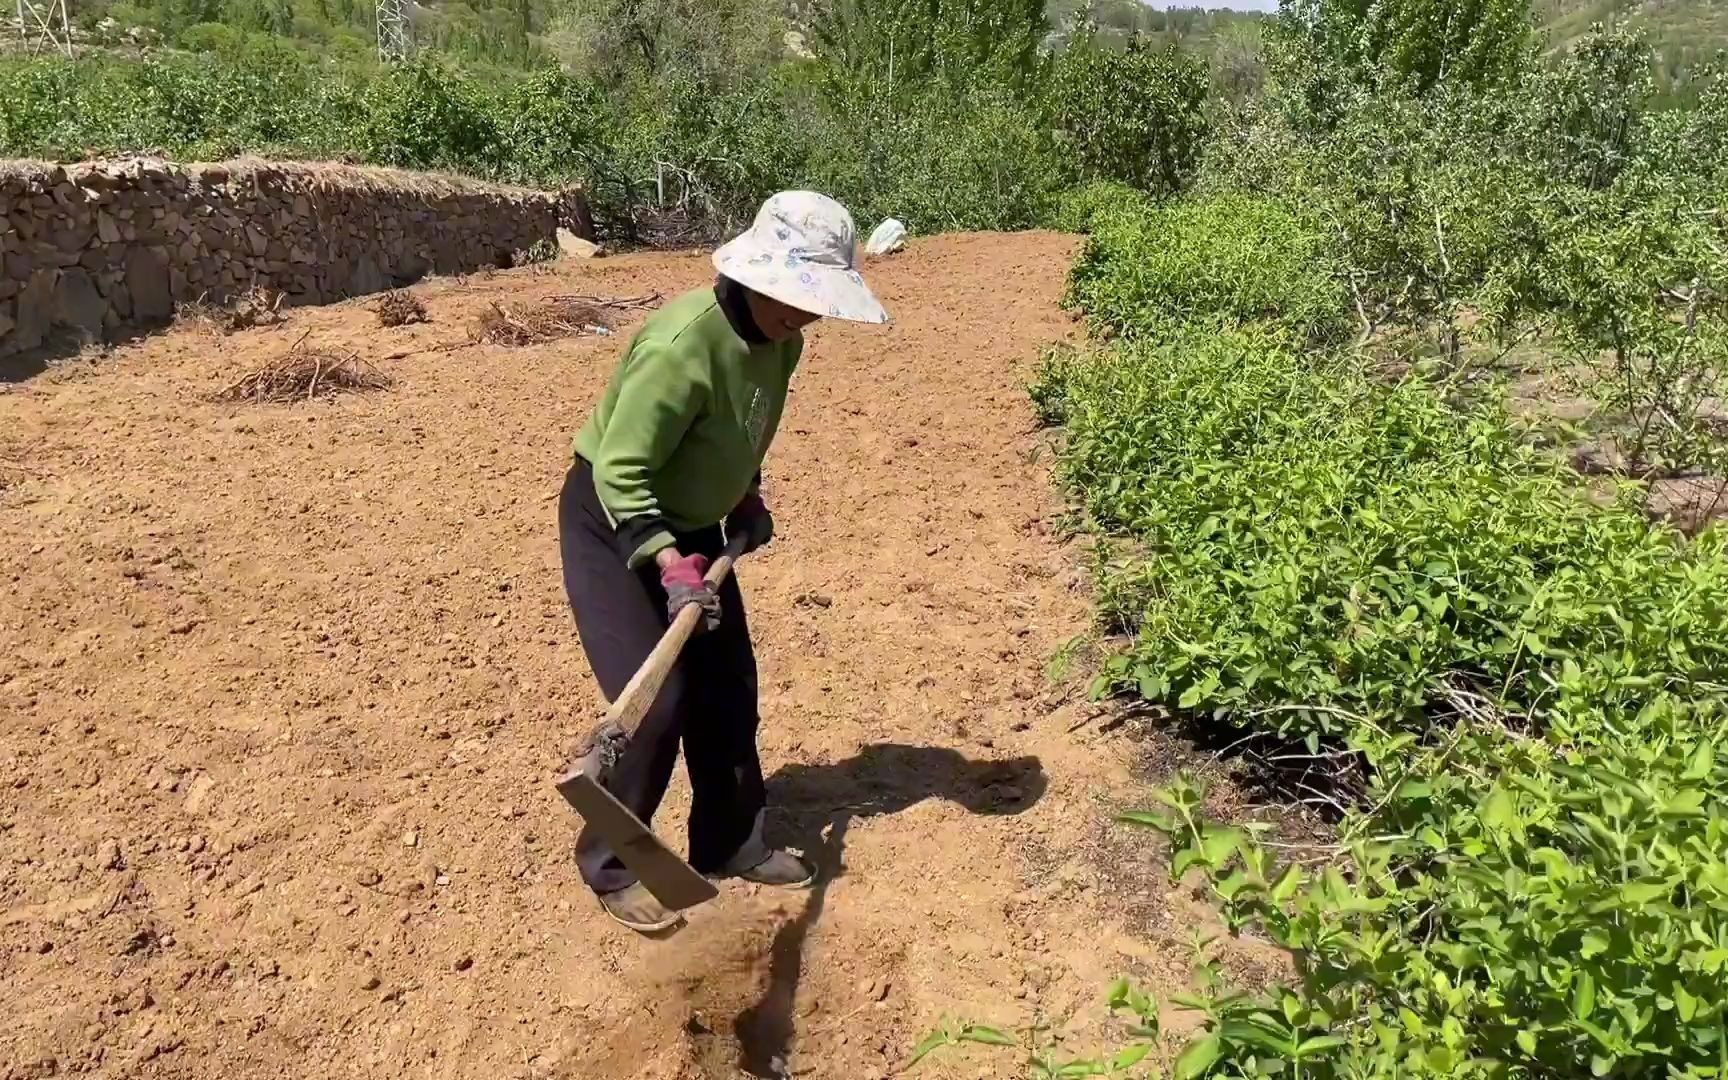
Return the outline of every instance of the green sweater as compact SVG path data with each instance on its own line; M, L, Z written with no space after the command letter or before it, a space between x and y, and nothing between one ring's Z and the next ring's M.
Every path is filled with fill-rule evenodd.
M691 532L718 523L754 486L762 461L778 427L790 379L802 352L802 337L750 347L733 328L709 286L680 295L647 318L616 369L598 407L574 440L574 453L592 464L596 491L616 530L630 566L635 568L675 542L673 532Z

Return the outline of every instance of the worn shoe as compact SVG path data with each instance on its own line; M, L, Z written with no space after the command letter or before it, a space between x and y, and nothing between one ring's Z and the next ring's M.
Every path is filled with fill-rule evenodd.
M815 869L802 859L784 850L772 850L765 858L741 869L728 869L731 875L759 884L787 888L804 888L812 884L816 875Z
M642 883L638 882L621 889L598 895L599 902L608 915L619 923L640 933L652 933L676 926L683 921L682 915L663 906Z

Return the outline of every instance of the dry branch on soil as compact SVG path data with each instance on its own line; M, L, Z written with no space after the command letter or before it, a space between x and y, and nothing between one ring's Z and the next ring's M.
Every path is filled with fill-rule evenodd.
M510 308L495 302L475 320L474 341L509 346L520 346L536 344L584 333L604 333L610 331L611 321L605 307L568 298L554 298L538 308Z
M428 312L423 302L417 297L405 290L397 290L385 294L373 307L381 326L394 327L408 324L428 321Z
M249 372L212 395L213 400L229 402L280 403L312 399L320 395L385 389L391 384L390 378L351 352L346 354L320 349L302 349L298 344L284 356Z
M618 298L607 298L586 294L557 295L550 298L553 303L568 304L580 304L622 311L648 311L659 307L664 298L661 292L651 292L632 297Z
M195 329L214 334L230 334L240 330L279 324L287 320L280 310L285 300L285 293L255 286L224 307L212 303L202 295L198 300L177 305L176 320Z

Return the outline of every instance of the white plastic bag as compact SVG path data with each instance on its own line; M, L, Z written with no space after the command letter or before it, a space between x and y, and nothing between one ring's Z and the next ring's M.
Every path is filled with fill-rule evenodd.
M907 233L905 225L897 219L889 218L881 223L870 236L866 244L866 253L871 256L881 256L897 251L904 247Z

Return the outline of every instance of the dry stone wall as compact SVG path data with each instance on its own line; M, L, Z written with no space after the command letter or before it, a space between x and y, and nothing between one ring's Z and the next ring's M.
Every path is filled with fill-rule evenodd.
M408 284L430 273L450 274L512 264L513 253L556 242L560 227L590 240L595 233L580 191L552 193L482 184L448 176L328 164L245 161L190 166L143 158L66 166L29 162L0 163L0 355L34 349L51 340L93 341L167 321L178 303L204 301L220 305L256 286L281 293L289 304L325 303Z

